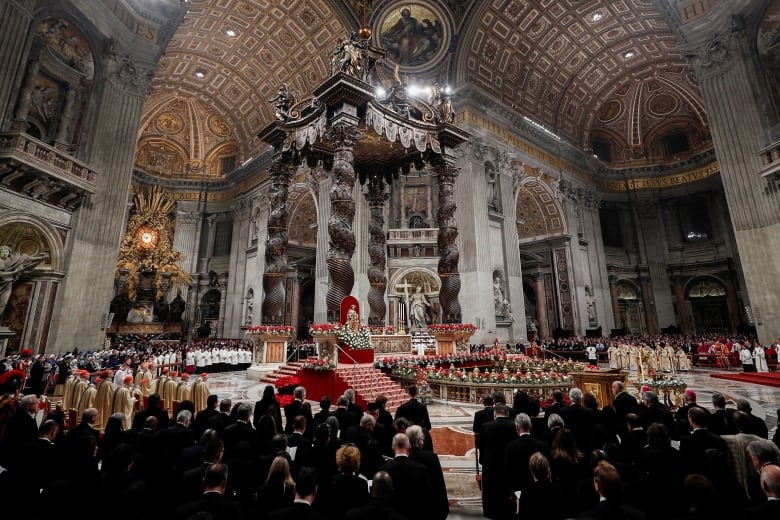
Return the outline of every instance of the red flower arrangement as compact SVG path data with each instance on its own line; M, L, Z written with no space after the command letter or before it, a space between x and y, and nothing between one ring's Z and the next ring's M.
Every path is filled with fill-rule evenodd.
M338 325L329 323L324 323L320 324L315 324L311 325L309 331L309 335L312 336L335 335L338 329Z
M461 333L472 333L476 331L476 326L467 322L466 324L434 324L429 326L429 331L432 333L452 334Z
M296 332L296 328L294 326L282 325L260 325L256 326L247 327L247 334L263 334L267 335L290 336L294 336Z

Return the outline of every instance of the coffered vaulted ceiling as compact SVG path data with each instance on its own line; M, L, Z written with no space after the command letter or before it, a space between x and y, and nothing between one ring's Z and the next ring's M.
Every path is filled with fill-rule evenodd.
M593 128L617 134L616 142L637 144L635 103L626 101L628 92L640 91L651 95L648 85L661 85L664 91L663 108L682 107L682 118L698 127L699 135L708 136L698 88L687 73L687 63L678 49L676 37L652 0L484 0L471 3L458 0L428 0L450 14L454 35L449 53L430 68L449 71L449 81L457 88L470 84L548 128L581 149L588 150ZM161 98L191 99L208 108L230 129L225 138L238 146L238 161L246 160L266 147L255 138L257 131L274 118L269 102L283 81L300 96L311 92L328 74L327 57L336 41L354 28L356 0L341 2L325 0L190 0L189 13L169 44L154 82L146 111L159 110ZM145 126L144 140L166 140L164 128ZM402 7L406 2L373 2L374 8ZM620 106L621 124L604 117ZM205 178L222 175L208 169L202 171Z

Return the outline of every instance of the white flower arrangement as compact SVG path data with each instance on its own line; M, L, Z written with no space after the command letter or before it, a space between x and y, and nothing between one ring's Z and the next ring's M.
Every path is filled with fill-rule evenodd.
M373 348L370 337L370 330L368 326L360 326L357 331L353 331L348 325L344 325L337 328L337 338L346 345L353 350L372 350Z

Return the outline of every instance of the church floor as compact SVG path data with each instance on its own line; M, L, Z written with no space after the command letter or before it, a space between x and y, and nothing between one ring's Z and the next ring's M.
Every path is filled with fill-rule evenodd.
M473 438L471 430L474 412L481 409L481 405L438 401L428 406L433 429L432 434L436 451L439 455L445 475L451 505L450 519L481 517L481 506L480 493L476 483ZM715 392L724 393L729 407L733 407L736 399L745 397L751 404L754 415L765 419L769 428L771 437L777 425L776 411L780 405L780 388L712 378L713 370L700 368L681 377L696 394L699 402L707 407L711 402L711 395ZM245 372L210 373L209 378L210 391L221 399L229 398L234 402L260 400L265 384L253 379L247 379ZM315 413L319 408L318 402L312 401ZM635 372L629 375L629 385L633 380ZM321 396L309 396L317 399Z

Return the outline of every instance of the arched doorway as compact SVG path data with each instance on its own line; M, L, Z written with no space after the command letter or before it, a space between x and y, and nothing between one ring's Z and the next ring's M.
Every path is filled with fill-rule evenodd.
M690 308L693 323L694 333L698 334L711 333L728 333L730 329L730 324L726 288L720 280L712 277L699 277L691 279L686 288L686 301Z
M646 326L644 315L640 289L633 283L627 280L619 280L616 285L618 304L619 323L616 323L616 328L622 329L625 334L636 335L644 335L646 332Z

